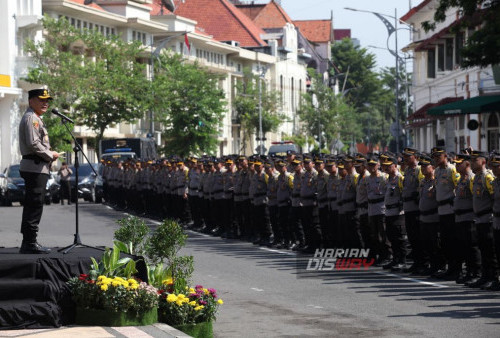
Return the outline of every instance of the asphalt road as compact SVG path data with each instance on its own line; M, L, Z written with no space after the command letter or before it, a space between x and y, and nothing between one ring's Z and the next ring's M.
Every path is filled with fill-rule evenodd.
M195 256L195 270L192 283L217 289L219 295L224 301L214 327L215 337L337 337L341 336L372 337L422 337L500 337L500 293L465 288L454 283L430 279L413 279L406 275L391 274L379 268L372 268L365 272L321 272L308 274L296 268L298 256L288 251L271 250L235 240L226 240L188 231L189 241L181 253ZM114 230L119 226L115 222L125 215L102 205L82 203L80 209L80 233L82 242L91 245L111 245ZM40 242L45 245L59 247L72 243L74 231L74 206L53 205L45 207L41 225ZM0 207L0 246L11 247L20 245L21 237L19 230L22 207ZM158 222L147 220L153 228Z

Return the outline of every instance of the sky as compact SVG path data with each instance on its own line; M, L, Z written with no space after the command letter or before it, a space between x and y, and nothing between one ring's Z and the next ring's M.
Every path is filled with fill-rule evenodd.
M281 5L293 20L303 20L330 19L333 10L333 20L335 29L351 29L351 37L359 39L361 47L367 48L370 52L376 55L377 68L388 67L395 67L395 57L386 50L388 34L386 27L380 19L371 13L357 12L345 10L345 7L376 12L389 15L394 17L396 9L398 19L409 11L410 7L415 7L424 0L281 0ZM410 43L410 34L408 30L403 29L398 31L398 50ZM394 49L395 45L395 37L393 33L389 40L389 48ZM394 19L388 17L387 19L394 25ZM367 46L376 46L384 49L371 48ZM397 24L401 28L405 26ZM267 1L255 1L258 2L269 2Z

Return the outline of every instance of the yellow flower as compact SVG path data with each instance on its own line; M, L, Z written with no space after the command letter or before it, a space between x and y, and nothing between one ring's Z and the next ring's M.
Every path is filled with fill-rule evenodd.
M225 303L222 301L224 300L220 299L216 302L221 305Z
M132 285L133 284L137 284L137 281L134 279L128 279L127 282Z
M166 279L167 280L162 281L162 284L166 285L170 285L173 284L173 279L170 277Z
M103 281L101 280L108 278L106 276L102 275L100 275L97 279L99 281Z
M196 311L198 311L204 308L204 306L202 305L200 305L196 307L193 309Z
M178 298L176 301L176 303L178 306L182 306L183 302L182 300Z
M195 290L193 288L189 288L189 293L195 293Z
M192 301L188 303L190 304L188 305L195 306L197 305L196 301Z
M203 291L207 296L209 293L208 289L204 288Z
M122 284L118 281L114 280L111 282L111 283L113 287L117 287Z
M179 294L178 297L181 301L182 300L186 298L184 294Z
M102 284L104 285L100 285L102 286L100 287L102 291L107 291L108 289L108 285L106 284Z
M177 300L177 296L173 294L169 294L167 297L167 302L171 303L176 301Z

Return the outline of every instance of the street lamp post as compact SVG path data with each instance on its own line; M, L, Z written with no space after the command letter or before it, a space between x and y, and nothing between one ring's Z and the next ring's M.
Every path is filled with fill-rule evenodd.
M258 139L259 143L258 148L259 155L263 155L264 151L264 138L263 131L262 110L262 78L264 78L267 71L269 67L267 66L262 66L259 62L258 66L259 76L258 82L259 80L258 86L259 84L259 111L258 109L259 117L259 126Z
M385 25L387 29L388 33L388 40L393 33L395 33L395 51L388 49L395 57L395 70L396 74L395 85L395 95L396 117L396 152L399 153L400 131L400 112L399 101L398 97L399 91L399 57L397 53L398 49L398 39L397 35L398 25L397 10L395 7L395 14L396 15L392 16L371 11L355 9L346 7L344 9L353 11L369 13L373 14L379 18ZM394 25L388 20L384 17L394 18Z
M151 73L150 77L152 92L153 99L155 95L154 90L154 58L159 58L160 53L162 49L166 46L167 42L174 38L185 35L189 32L184 31L180 33L166 38L159 41L158 45L153 52L153 36L151 42L151 53L150 57L151 67ZM152 106L150 109L150 133L151 137L154 137L154 110Z

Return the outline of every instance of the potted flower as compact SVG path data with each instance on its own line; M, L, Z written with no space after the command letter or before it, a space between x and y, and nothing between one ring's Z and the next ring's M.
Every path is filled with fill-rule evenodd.
M158 310L158 290L154 287L135 278L109 277L101 275L94 279L89 275L83 274L69 280L68 284L71 290L73 299L76 304L76 324L85 325L112 326L149 325L157 322Z
M200 285L193 288L186 287L185 292L176 292L174 289L174 283L171 279L167 279L163 284L159 291L160 295L159 308L159 321L167 324L187 334L197 338L213 337L213 330L212 323L216 318L216 313L219 306L223 304L222 300L217 298L216 289L207 289Z

